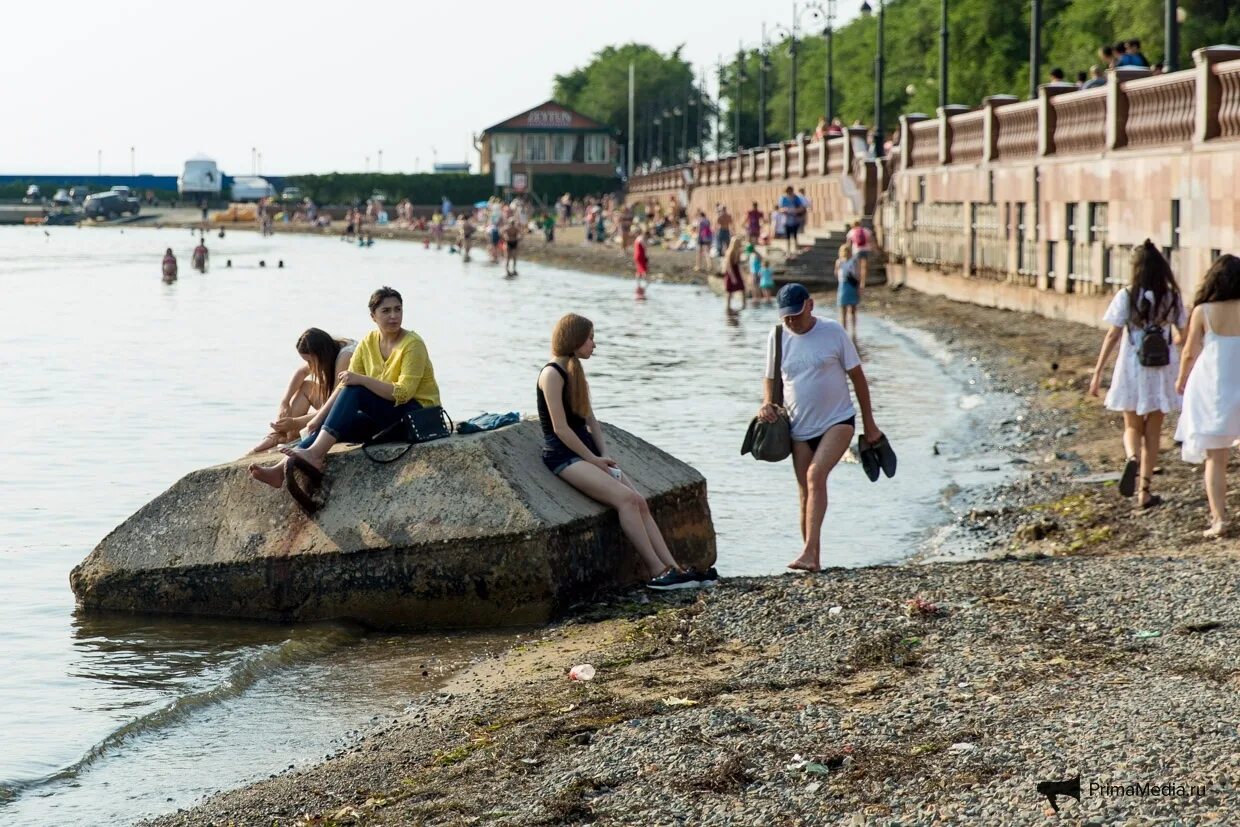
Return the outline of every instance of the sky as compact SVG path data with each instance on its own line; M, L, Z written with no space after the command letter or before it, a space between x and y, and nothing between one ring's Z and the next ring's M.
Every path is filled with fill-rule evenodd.
M791 26L793 0L719 0L672 3L661 0L550 0L527 4L494 0L428 3L424 0L343 2L266 0L60 1L5 4L5 82L0 85L0 106L8 126L0 132L0 174L123 174L138 173L177 175L184 160L201 152L215 159L227 175L250 175L256 151L262 155L261 172L274 175L374 171L395 172L430 171L433 161L478 163L470 136L550 98L555 74L569 72L605 46L639 41L666 53L682 44L684 56L704 71L723 55L758 43L762 24ZM838 0L838 20L855 18L861 0ZM802 27L818 34L822 26L811 13L801 11Z

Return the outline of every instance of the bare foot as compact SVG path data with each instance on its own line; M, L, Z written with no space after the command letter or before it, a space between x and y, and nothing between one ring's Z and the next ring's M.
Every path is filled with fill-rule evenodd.
M254 464L249 466L249 472L252 478L277 489L282 487L284 482L284 462L280 462L270 466L265 466Z
M787 565L787 568L798 571L815 572L821 572L821 567L817 560L811 559L803 555Z
M291 447L282 451L285 454L290 457L298 457L317 470L322 472L324 468L324 462L312 454L306 449L295 447Z
M257 454L269 452L278 446L282 441L282 435L273 432L269 434L248 453L253 454Z

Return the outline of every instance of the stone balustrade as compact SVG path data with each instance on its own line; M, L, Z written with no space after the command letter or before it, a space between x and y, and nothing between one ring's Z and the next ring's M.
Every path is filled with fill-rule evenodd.
M630 194L663 192L680 188L684 185L683 171L690 169L694 185L744 184L787 180L791 183L809 176L841 173L851 165L845 159L856 154L848 135L821 139L808 138L744 150L739 154L668 167L635 175L630 179L628 190Z
M1123 148L1151 148L1199 141L1240 137L1240 48L1220 46L1197 50L1195 68L1153 77L1146 70L1129 67L1110 71L1106 87L1076 91L1066 84L1045 84L1036 100L1017 102L1008 96L994 96L972 111L958 106L944 107L933 120L921 114L903 115L899 169L1033 159L1039 156L1088 154ZM633 175L629 193L654 193L683 187L682 169L692 169L694 184L742 184L842 173L853 168L850 135L823 139L808 138L745 150L740 154Z

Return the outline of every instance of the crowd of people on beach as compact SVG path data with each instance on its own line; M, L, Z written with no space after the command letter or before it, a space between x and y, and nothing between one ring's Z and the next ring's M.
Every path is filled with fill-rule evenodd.
M482 226L491 261L505 260L507 276L515 276L522 237L541 228L551 244L557 222L584 224L587 244L612 243L631 251L638 299L645 299L650 277L650 248L655 245L694 253L698 270L720 269L729 315L735 293L759 306L777 305L780 324L769 339L761 420L789 417L794 469L801 497L803 548L791 568L817 570L828 477L848 446L857 424L847 384L852 383L869 445L881 440L856 348L856 316L877 240L860 221L848 228L834 264L840 322L816 316L809 292L800 284L787 284L775 294L771 252L783 239L785 261L796 260L798 234L813 206L805 191L791 187L766 211L756 201L739 220L721 203L710 218L700 209L692 217L678 198L623 203L608 196L577 201L565 195L548 210L534 210L526 200L492 198L458 211L445 201L429 218L417 216L408 201L397 206L398 221L432 231L425 244L448 245L468 260L477 229ZM1205 537L1220 537L1227 532L1226 469L1231 448L1240 440L1240 276L1240 258L1221 254L1203 277L1191 307L1185 302L1166 257L1148 240L1133 251L1130 284L1115 294L1103 318L1108 325L1088 391L1099 397L1107 367L1115 358L1104 406L1123 415L1124 468L1117 489L1143 511L1164 503L1153 487L1163 426L1169 414L1181 411L1175 437L1185 461L1204 464L1210 518ZM258 454L281 446L286 458L275 464L250 468L255 479L277 487L284 484L291 464L312 486L321 480L327 450L338 441L363 442L413 409L439 405L438 389L424 341L402 327L403 303L398 292L385 287L372 296L369 311L378 329L359 340L336 338L316 328L307 329L295 346L305 365L290 378L269 433L253 450ZM544 431L544 459L549 471L598 500L618 508L627 534L649 570L653 588L678 588L701 584L704 573L683 571L672 558L642 499L606 455L605 438L592 414L582 361L594 353L593 327L583 317L568 314L553 333L552 359L539 374L537 400ZM366 226L380 214L355 207L348 215L347 237L370 237ZM205 273L210 258L202 235L192 255L194 268ZM177 279L177 260L169 247L161 268L166 282ZM771 389L776 376L785 392L778 404Z
M274 488L285 487L303 509L314 511L314 492L321 486L330 448L339 442L364 443L380 437L414 411L437 408L442 405L435 370L423 338L404 326L404 304L400 292L385 286L373 292L367 305L375 329L358 339L334 336L319 328L308 328L294 345L303 364L293 373L281 397L269 432L250 452L258 455L276 450L284 455L273 464L253 463L248 471L255 480ZM802 549L789 568L816 572L821 566L822 527L827 507L827 478L853 440L859 407L866 446L886 441L875 422L868 386L855 345L838 322L814 315L814 300L801 284L787 284L775 298L780 322L768 338L762 404L757 415L763 422L787 421L794 472L800 494ZM700 572L676 563L644 499L608 452L605 433L597 420L583 363L595 354L595 327L587 318L570 312L560 319L551 335L551 359L539 370L535 399L543 434L542 461L548 472L590 497L618 510L621 527L648 571L648 588L666 590L711 586L719 579L715 568ZM849 390L850 382L858 403L854 406Z

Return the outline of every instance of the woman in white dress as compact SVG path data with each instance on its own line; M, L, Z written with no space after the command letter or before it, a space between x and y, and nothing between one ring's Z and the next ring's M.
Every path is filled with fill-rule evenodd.
M1159 452L1161 431L1166 414L1181 409L1181 398L1175 387L1179 360L1175 341L1182 340L1187 316L1174 276L1167 261L1149 239L1133 251L1131 285L1117 293L1103 317L1111 326L1105 336L1089 389L1090 395L1099 396L1102 373L1118 343L1119 350L1105 402L1106 409L1124 413L1123 445L1127 459L1118 489L1124 497L1138 493L1138 506L1143 509L1160 505L1163 499L1150 491L1152 476ZM1152 358L1161 348L1165 359ZM1148 367L1143 361L1163 364Z
M1195 298L1176 389L1184 395L1184 406L1175 438L1182 443L1182 457L1191 464L1205 461L1205 485L1212 524L1204 533L1207 538L1221 537L1226 529L1226 471L1230 451L1240 438L1240 258L1223 254L1207 272Z

